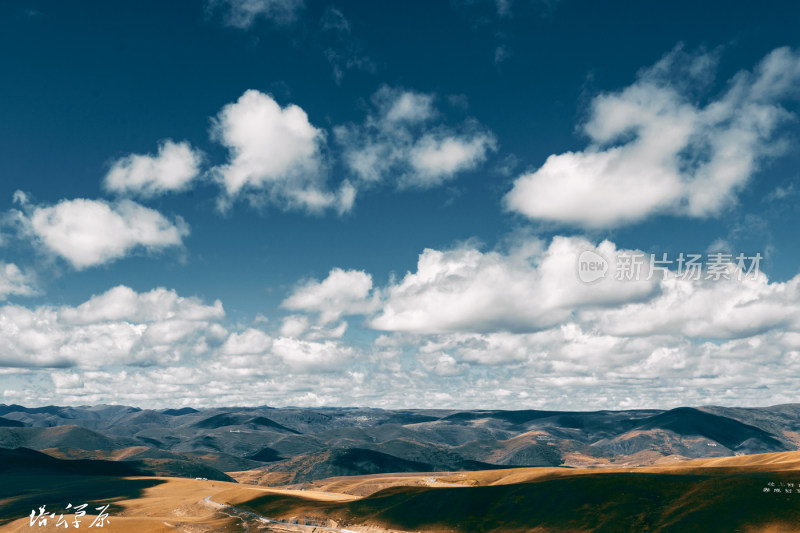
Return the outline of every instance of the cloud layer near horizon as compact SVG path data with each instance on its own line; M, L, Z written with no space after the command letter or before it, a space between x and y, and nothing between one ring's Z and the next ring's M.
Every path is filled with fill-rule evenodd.
M790 370L800 358L800 275L786 282L770 282L763 274L736 279L682 279L671 273L638 282L607 279L593 286L580 283L574 265L581 250L592 250L607 257L631 252L606 241L595 244L580 237L557 237L546 243L532 238L518 240L505 250L485 251L469 246L421 252L416 270L384 286L375 288L371 276L364 271L333 269L325 280L303 280L288 294L282 306L293 312L282 324L231 324L219 300L210 305L161 287L142 294L120 285L77 306L0 307L4 376L21 384L5 391L6 398L25 402L24 384L40 378L50 383L37 401L61 403L112 401L142 405L322 404L420 407L420 401L443 406L480 406L570 408L590 404L605 408L660 406L764 398L773 403L789 400L785 392L800 382L800 374ZM368 339L349 337L343 317L359 317L377 333ZM544 387L553 392L547 397L534 393ZM471 390L473 396L463 397L456 390Z

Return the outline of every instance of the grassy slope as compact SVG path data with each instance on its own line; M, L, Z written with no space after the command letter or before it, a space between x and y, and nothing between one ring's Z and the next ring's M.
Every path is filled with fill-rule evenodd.
M0 527L20 518L29 516L31 511L43 505L51 512L62 512L69 502L74 506L87 503L92 507L102 504L111 503L109 510L112 514L117 514L121 509L115 502L124 499L134 499L140 497L144 490L163 482L155 479L126 479L110 476L59 475L27 474L15 473L0 475ZM92 514L88 508L87 513Z
M800 531L800 494L766 494L761 491L768 482L799 482L800 476L792 471L764 471L754 468L740 470L704 468L697 470L686 468L681 473L627 472L598 471L576 475L546 476L537 481L466 488L393 487L353 502L320 502L294 496L269 494L237 504L270 517L315 516L352 524L376 524L403 530L476 532L481 531L511 532L520 531L674 532L757 531L773 527L778 531Z

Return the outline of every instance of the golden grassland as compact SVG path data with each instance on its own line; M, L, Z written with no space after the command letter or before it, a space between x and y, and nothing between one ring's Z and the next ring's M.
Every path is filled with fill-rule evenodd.
M694 460L666 465L632 468L532 468L450 473L389 474L333 478L306 484L308 490L247 485L264 479L254 472L228 473L242 483L159 477L111 478L73 476L3 478L0 507L9 518L0 527L0 531L62 530L51 520L46 527L30 528L28 515L32 509L46 503L48 510L61 512L67 503L111 504L109 522L103 530L123 533L244 531L241 520L207 504L206 499L251 510L269 518L310 517L322 522L361 531L551 531L730 531L778 533L800 531L800 495L766 494L761 491L769 483L800 482L800 451ZM94 516L85 516L81 528L88 528Z
M206 497L217 503L229 503L246 501L266 494L302 497L306 499L323 502L354 500L355 496L344 494L340 495L311 491L297 491L250 486L245 486L235 483L178 478L138 477L134 478L120 478L115 481L122 493L128 491L126 484L135 483L149 485L134 497L125 496L91 501L91 508L111 502L109 522L102 530L126 533L144 533L194 529L200 531L219 529L236 530L239 520L223 514L212 506L205 503ZM47 527L31 527L27 515L0 527L2 532L63 531L64 527L58 528L53 520L48 521ZM82 483L72 484L65 488L75 492L70 496L64 494L59 501L65 497L75 502L85 503L86 498L81 498L81 489L87 489L96 479L82 478ZM47 505L48 510L57 511L57 518L67 504L51 501L45 497L35 501ZM88 527L96 515L87 514L81 521L81 529ZM0 500L0 506L11 503L10 499ZM54 480L41 479L52 488ZM74 515L65 514L64 518L71 522ZM35 505L25 509L28 515Z

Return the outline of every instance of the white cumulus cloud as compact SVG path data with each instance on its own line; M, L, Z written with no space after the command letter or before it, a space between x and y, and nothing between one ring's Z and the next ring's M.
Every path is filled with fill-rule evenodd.
M111 203L102 200L74 199L62 201L52 206L39 206L23 205L25 212L17 214L25 230L39 241L47 251L59 255L79 270L117 260L139 249L155 252L171 247L181 246L183 238L189 234L188 225L178 216L173 222L157 211L128 200Z
M263 353L268 351L272 346L272 338L261 330L251 328L241 333L232 333L225 342L221 348L222 353L228 355L250 355Z
M10 296L30 296L37 293L36 285L34 277L31 273L23 272L16 264L0 261L0 300L4 300Z
M32 309L10 305L0 307L0 343L4 347L0 356L0 365L16 367L51 367L158 364L165 365L207 353L211 345L218 344L227 336L227 332L219 323L225 316L221 301L209 306L194 298L185 298L170 290L159 288L140 294L125 286L118 286L92 298L77 307L65 306L42 306Z
M325 187L324 170L321 152L326 136L324 131L311 124L305 111L296 105L281 106L270 96L255 90L248 90L234 103L226 105L215 118L211 136L229 149L229 163L213 169L225 192L220 205L225 206L241 194L249 193L255 202L265 200L285 208L318 212L333 206L345 212L352 203L352 195L343 185L341 199Z
M715 216L734 203L737 195L757 171L763 159L776 155L775 130L790 115L780 104L781 99L800 89L800 53L787 48L776 49L766 56L752 72L740 72L730 80L726 91L704 105L693 103L691 93L693 88L707 83L714 61L707 54L691 58L678 47L653 67L642 72L634 84L619 92L597 95L592 102L589 119L582 127L591 142L586 150L551 155L539 169L518 177L505 199L506 207L530 218L586 227L610 227L637 222L655 214L666 213L695 217Z
M272 350L274 354L281 358L292 372L321 372L339 369L355 358L356 352L354 348L345 344L331 340L320 342L316 342L284 337L280 337L274 341Z
M331 270L327 278L321 281L311 280L299 286L283 302L281 306L291 310L318 313L320 322L325 324L338 320L341 316L351 314L365 314L374 309L377 302L371 293L373 285L372 277L363 271L335 269ZM298 324L287 325L291 331L297 330Z
M508 253L486 252L467 246L445 251L426 249L419 257L416 272L408 272L402 280L383 289L384 300L378 313L369 322L372 328L381 330L420 333L510 331L515 332L534 331L552 327L567 320L576 309L585 306L609 306L647 297L656 289L655 281L646 281L647 268L641 280L626 282L609 279L594 285L584 285L577 277L577 260L582 251L591 250L612 261L617 252L615 244L605 241L596 246L581 238L555 237L546 249L528 243Z
M438 136L433 134L426 134L412 147L409 156L411 167L415 170L405 180L405 184L423 187L437 185L452 178L456 173L477 167L478 164L485 160L487 152L494 149L495 143L493 136L482 134L469 137Z
M612 309L586 311L581 317L584 321L610 334L621 336L670 335L692 338L726 339L751 337L775 329L786 331L800 332L800 275L785 282L769 282L764 274L740 276L735 264L731 262L727 279L709 279L691 280L677 277L672 273L660 282L660 290L657 296L645 302L631 302Z
M384 86L373 95L372 102L375 108L362 125L349 125L339 126L334 129L335 138L343 149L343 159L350 171L362 186L387 180L391 176L400 187L427 188L439 185L455 178L458 173L476 168L496 149L497 142L493 134L473 120L467 121L458 129L441 124L435 125L431 122L440 115L435 108L433 95Z
M59 311L59 317L62 322L75 325L114 321L143 322L174 320L199 321L217 321L224 317L223 305L218 299L211 307L194 298L181 297L175 291L159 288L143 293L138 293L124 284L110 289L102 294L94 296L85 302L75 307L62 307Z
M109 191L122 194L133 194L148 198L169 192L185 190L199 174L202 160L202 153L192 149L188 142L175 143L171 140L167 140L160 144L156 155L146 155L132 154L114 161L104 180L104 187Z
M394 123L400 122L417 123L434 117L437 113L434 106L434 99L433 95L407 90L392 89L384 86L373 95L373 102L378 108L380 113L387 122Z

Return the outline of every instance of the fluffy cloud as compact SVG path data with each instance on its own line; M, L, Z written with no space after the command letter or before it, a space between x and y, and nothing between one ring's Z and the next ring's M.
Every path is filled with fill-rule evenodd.
M730 264L730 278L717 280L702 279L696 281L679 278L672 274L660 282L660 295L646 302L628 303L617 308L598 311L587 311L581 318L587 322L595 324L602 331L621 336L670 335L703 339L726 339L751 337L773 330L800 332L800 275L786 282L769 282L763 273L756 276L743 276L739 280L734 264Z
M199 174L202 157L201 152L192 149L188 142L175 143L169 139L159 145L157 155L142 155L132 154L115 161L104 179L104 187L109 191L122 194L133 194L145 197L153 197L168 192L173 192L186 189Z
M282 359L291 372L322 372L340 369L355 358L356 352L353 347L334 341L315 342L285 337L280 337L274 341L273 353Z
M222 353L228 355L250 355L263 353L268 351L272 346L272 338L261 330L251 328L242 333L232 333L225 342L221 349Z
M451 376L460 374L464 371L463 366L460 366L454 357L442 352L429 352L421 349L417 357L422 367L427 371L438 376Z
M423 122L434 117L436 113L434 106L434 96L427 94L390 88L383 86L373 97L373 102L383 119L390 123L416 123Z
M514 367L519 368L524 367L542 374L584 375L591 372L592 368L609 370L643 356L656 345L651 342L632 342L628 339L604 334L590 329L585 330L573 322L566 322L555 327L533 333L516 334L511 332L471 333L452 333L433 336L420 346L420 354L448 354L460 363Z
M399 282L384 289L385 298L379 312L370 322L371 327L381 330L421 333L508 331L534 331L554 326L568 319L576 308L583 306L607 306L644 298L655 291L655 282L646 280L625 282L609 279L600 284L585 285L577 278L577 260L582 251L591 250L609 259L616 257L616 247L607 240L596 247L584 239L556 237L546 249L528 244L508 253L482 252L469 246L447 251L427 249L419 257L416 272L409 273Z
M800 340L775 332L718 343L694 343L668 336L616 337L570 325L536 333L446 334L421 345L415 357L404 359L394 356L370 365L356 364L363 355L338 349L335 344L307 344L294 340L278 343L282 356L270 353L254 359L246 355L223 357L201 365L179 365L167 367L129 367L121 371L84 368L22 373L9 377L3 393L5 402L18 401L30 404L91 404L112 400L145 407L244 405L366 405L388 407L486 408L487 402L499 408L585 409L588 404L598 408L639 408L713 404L769 404L790 402L800 382L800 374L792 370L800 359ZM39 385L40 381L52 382L51 387Z
M327 148L326 130L314 126L303 109L293 104L282 107L270 95L254 90L245 91L237 101L224 106L212 121L211 137L228 149L228 162L211 168L210 174L220 185L222 193L218 199L218 207L224 211L242 196L254 206L270 205L318 214L332 208L341 214L351 210L359 190L369 184L383 181L391 175L399 187L429 188L453 179L460 173L476 168L497 148L493 134L470 119L457 129L431 123L440 113L434 108L434 95L383 87L373 97L375 112L369 115L363 125L346 125L333 128L337 141L342 148L342 158L353 177L339 181L334 190L326 184L329 167L323 155ZM104 181L105 189L117 193L152 197L166 192L184 190L199 175L203 154L185 143L176 143L168 140L161 144L156 155L130 155L114 162ZM328 18L340 13L332 9Z
M241 333L231 333L220 348L216 357L212 358L210 365L219 373L233 373L237 374L249 372L263 377L292 373L312 373L340 371L349 363L353 363L356 353L354 348L336 340L326 340L320 341L284 335L283 330L280 336L274 338L260 330L251 328Z
M280 333L282 336L298 338L308 331L310 327L309 320L307 316L300 314L285 317L280 328Z
M774 331L800 332L800 275L785 282L770 282L762 272L746 272L753 265L746 261L740 266L736 258L723 263L719 279L705 270L696 279L668 270L651 270L650 255L636 250L619 250L612 242L604 241L596 245L577 237L554 237L546 249L540 241L526 241L505 253L494 251L484 252L468 246L446 251L427 249L420 255L416 271L380 290L382 297L379 310L367 322L374 329L423 335L517 334L551 330L569 324L609 337L627 338L665 336L677 339L727 339L746 338ZM608 262L606 277L595 283L587 284L579 280L578 259L586 251L600 256ZM629 272L634 279L623 279L629 264L623 259L641 257L639 273ZM495 346L485 351L505 360L500 354L515 352Z
M139 249L155 252L170 247L181 246L183 237L189 234L188 225L178 216L173 222L158 212L129 200L110 203L101 200L76 199L64 200L53 206L23 206L25 213L17 213L24 230L39 240L47 250L60 256L69 262L74 268L79 270L117 260Z
M60 307L44 306L33 309L9 305L0 308L0 342L4 347L0 356L0 365L15 367L51 367L160 364L173 363L187 357L202 355L209 350L209 345L218 344L228 333L218 322L224 318L224 311L219 300L209 307L195 298L184 298L171 291L161 288L140 294L125 286L119 286L92 298L77 307L64 306Z
M85 325L94 323L123 321L132 322L151 322L171 320L201 321L217 321L225 317L221 302L217 300L212 306L205 305L197 299L180 297L176 292L160 288L144 293L138 293L130 288L122 285L113 288L102 294L95 296L76 307L61 307L58 313L60 321L72 325Z
M496 140L493 134L470 120L458 130L440 125L435 127L428 123L439 115L433 105L434 99L432 95L397 89L382 87L372 98L376 113L370 114L363 125L340 126L334 129L336 140L343 147L345 164L362 185L384 181L390 174L399 176L397 182L401 187L427 188L439 185L454 178L458 173L473 169L486 160L488 154L496 149Z
M101 403L111 398L117 403L147 407L176 406L196 406L263 405L265 401L272 405L351 405L372 403L373 390L357 383L357 373L292 375L288 380L286 374L271 375L250 371L235 372L228 368L216 367L209 368L176 366L168 368L132 368L122 371L72 369L50 371L44 378L50 386L38 386L38 395L28 388L3 390L3 401L8 402L13 398L18 398L28 405L45 402L57 404L86 405ZM28 375L20 379L27 384L39 377ZM389 385L380 383L381 390Z
M280 335L284 337L295 338L301 338L309 340L341 339L347 331L349 326L346 321L342 321L335 325L319 320L317 324L312 324L307 315L299 314L294 314L284 318L279 329Z
M657 324L653 327L624 330L618 327L632 322L651 305L674 322L689 305L671 308L660 302L668 297L670 279L664 280L664 292L648 296L647 304L625 303L573 313L552 327L525 333L495 330L485 332L393 333L380 337L366 352L345 341L300 339L283 333L274 337L255 328L228 334L215 320L222 317L221 305L206 306L163 289L140 294L118 287L76 308L41 308L25 314L16 306L0 307L0 336L5 347L3 364L10 365L9 350L26 350L25 366L68 366L80 363L69 370L50 370L45 377L53 389L33 384L44 375L35 371L2 375L5 400L32 403L96 403L110 400L143 406L194 405L364 405L404 407L485 407L487 400L496 407L558 409L665 407L689 404L777 403L790 401L800 381L800 374L792 371L800 360L800 332L797 327L798 280L773 284L759 277L742 287L738 306L752 306L753 316L730 316L730 322L758 323L759 304L782 305L789 318L770 327L738 331L734 338L713 343L676 327ZM163 324L174 338L159 337L167 345L158 345L147 332ZM713 316L707 303L720 297L710 293L697 305ZM172 323L193 323L195 328L177 329ZM724 294L735 291L733 285L715 289ZM124 370L103 367L127 361ZM731 305L724 304L716 314L727 315ZM697 284L698 291L714 291L703 282ZM705 322L715 324L718 318L708 316ZM469 397L453 392L471 390ZM160 365L141 366L156 360ZM683 322L699 319L692 315Z
M674 272L656 273L651 281L618 281L611 276L588 285L578 281L577 258L586 250L607 258L611 273L622 263L614 259L636 251L619 249L610 241L595 243L576 237L555 237L548 243L520 235L500 251L483 251L466 245L452 250L424 250L415 271L380 288L366 272L335 269L324 279L298 284L284 302L295 311L272 330L227 328L221 302L207 304L163 288L141 293L119 286L76 306L26 308L9 304L0 309L0 380L5 400L32 403L92 403L112 401L142 405L368 405L390 407L486 407L561 409L663 407L691 404L790 402L800 382L800 373L792 371L800 361L800 275L786 281L770 281L762 274L738 277L735 263L725 265L731 279L681 279ZM370 343L368 335L346 336L347 323L338 319L349 314L364 314L372 327L386 332ZM648 278L649 268L644 262L641 277ZM455 392L471 390L469 398Z
M0 260L0 300L4 300L10 296L14 295L23 296L30 296L36 294L35 281L32 274L23 272L18 266L13 263L6 263Z
M282 307L295 311L301 311L319 313L320 324L325 324L338 320L341 316L351 314L365 314L374 309L377 302L374 297L370 295L373 286L372 277L363 271L335 269L331 270L327 278L323 281L311 280L297 287L289 297L282 303Z
M741 72L733 77L724 93L704 106L692 103L690 93L707 82L714 62L711 56L688 57L679 47L653 67L644 71L633 85L617 93L598 95L592 102L589 119L582 127L592 144L584 151L551 155L539 169L519 177L505 199L507 208L531 218L589 227L609 227L639 221L653 214L670 213L694 217L715 216L735 202L737 194L757 171L762 160L777 153L773 137L777 128L790 114L778 104L780 99L797 90L800 79L800 54L785 47L769 53L752 72Z
M249 89L234 103L228 104L217 115L212 130L212 136L230 150L229 163L214 169L226 195L222 200L222 207L241 194L247 192L252 194L251 199L257 202L265 200L284 207L318 212L335 205L345 212L353 201L343 185L341 199L325 188L321 152L326 133L311 124L305 111L294 104L282 108L271 96Z
M409 185L424 187L438 184L451 178L459 172L474 168L485 159L487 150L494 145L492 138L482 135L460 138L427 134L418 140L411 150L409 156L410 165L414 171L406 180Z
M208 0L207 4L211 10L218 8L222 9L225 24L241 29L249 29L257 19L261 18L272 21L278 24L289 24L295 20L299 12L304 6L304 0Z

